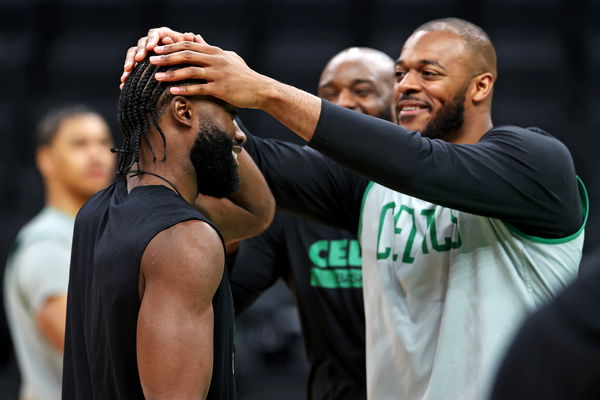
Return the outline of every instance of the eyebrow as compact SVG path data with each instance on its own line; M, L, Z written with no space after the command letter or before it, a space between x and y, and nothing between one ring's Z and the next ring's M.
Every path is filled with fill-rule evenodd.
M417 61L421 64L426 65L432 65L440 68L444 70L446 70L446 69L443 65L438 62L434 60L424 59ZM397 66L403 64L404 64L404 60L400 59L398 59L395 64L395 66Z
M352 81L352 85L365 83L374 84L376 83L373 80L369 79L356 79Z
M374 80L370 79L359 79L361 78L352 80L351 84L352 86L355 85L365 83L375 85L376 83ZM330 81L327 82L321 85L319 85L319 89L324 88L330 86L334 84L334 82L330 80Z

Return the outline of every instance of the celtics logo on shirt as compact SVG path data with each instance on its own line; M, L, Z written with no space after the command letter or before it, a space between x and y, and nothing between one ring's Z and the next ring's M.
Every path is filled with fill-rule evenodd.
M378 260L385 260L391 257L393 262L400 259L402 263L411 264L415 261L415 257L419 246L422 254L426 255L432 251L445 252L458 248L462 245L460 233L455 228L458 220L453 210L439 207L419 209L394 202L390 202L381 207L377 240L377 251L376 255ZM444 227L442 231L449 230L453 235L438 237L440 229L436 226L441 222ZM384 232L392 232L394 237L386 244L382 237ZM436 217L436 209L441 210ZM445 215L439 215L443 210Z
M320 240L313 243L309 248L309 258L311 261L311 286L334 289L339 288L362 288L361 249L358 241L353 239L340 239L338 240Z

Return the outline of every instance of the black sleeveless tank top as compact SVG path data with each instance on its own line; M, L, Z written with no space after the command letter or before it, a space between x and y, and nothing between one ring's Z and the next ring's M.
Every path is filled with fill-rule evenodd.
M178 223L195 219L211 223L180 196L164 186L140 186L127 193L125 182L120 180L96 195L85 204L76 218L71 258L64 360L62 398L86 400L95 399L115 399L132 400L144 398L137 369L136 342L137 319L140 306L138 283L141 257L147 245L156 234ZM213 372L208 399L236 399L233 371L234 337L234 312L227 270L213 298L214 318Z

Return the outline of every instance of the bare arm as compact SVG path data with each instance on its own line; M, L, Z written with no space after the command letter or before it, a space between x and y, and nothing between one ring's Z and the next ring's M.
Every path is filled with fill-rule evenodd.
M224 262L223 247L215 230L206 223L195 220L181 223L160 233L151 240L142 257L140 282L141 302L137 332L137 353L140 378L145 398L150 399L177 399L206 398L212 376L213 354L213 326L214 322L212 298L222 278Z
M64 352L64 343L66 319L67 295L55 295L48 298L36 315L36 321L39 329L48 342L56 349L62 353Z

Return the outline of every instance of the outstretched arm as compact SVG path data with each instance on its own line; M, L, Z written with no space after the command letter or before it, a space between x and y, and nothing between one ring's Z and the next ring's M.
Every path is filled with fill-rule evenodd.
M223 247L216 231L206 223L196 220L178 224L156 235L147 246L141 259L140 289L141 305L138 318L137 337L138 368L145 399L204 399L208 392L212 375L213 357L213 325L214 321L212 299L221 280L224 266L224 256Z
M237 54L203 43L185 41L153 48L157 55L150 58L151 62L158 65L192 64L192 66L155 75L157 80L176 81L187 79L204 79L208 83L181 87L171 87L171 93L181 95L212 95L241 108L257 108L269 113L328 157L372 180L394 190L438 204L470 213L501 219L514 225L528 234L548 238L562 238L579 231L583 220L573 162L568 151L561 143L547 135L519 128L498 129L473 145L452 144L439 140L431 140L394 124L337 107L325 102L312 95L264 76L250 69Z

